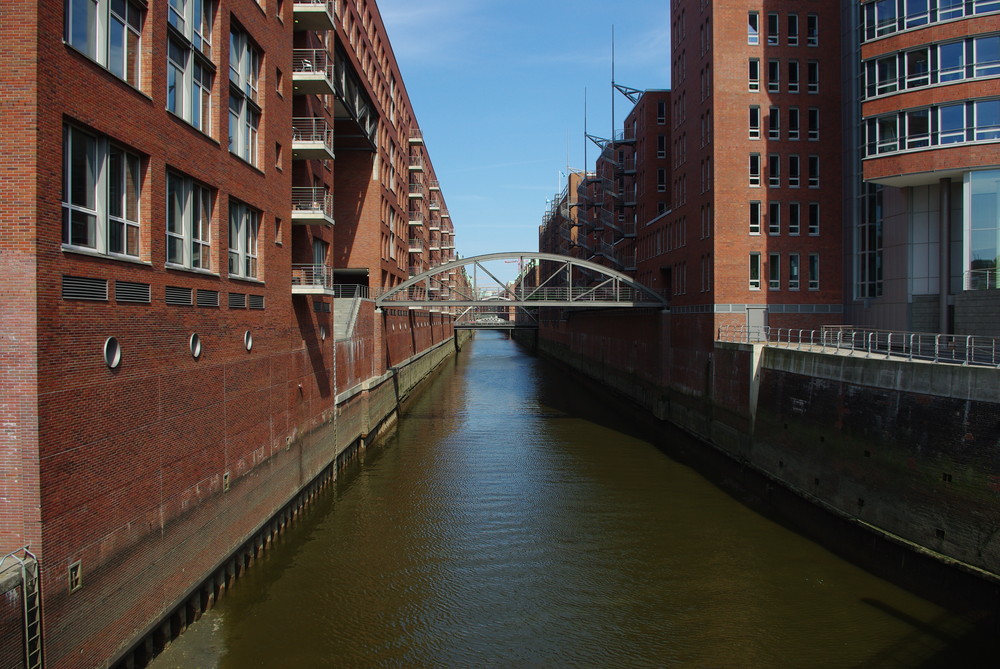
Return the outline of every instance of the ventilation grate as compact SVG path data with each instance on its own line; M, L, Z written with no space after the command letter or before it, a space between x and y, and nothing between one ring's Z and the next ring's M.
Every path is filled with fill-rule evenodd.
M236 293L230 292L228 295L228 305L230 309L242 309L246 308L246 295L242 293Z
M197 292L197 306L202 307L219 307L219 295L218 291L198 289Z
M150 284L117 280L115 282L115 299L117 302L140 303L145 303L147 304L151 302L151 295Z
M166 304L173 305L188 306L192 305L192 289L172 286L165 286L165 298Z
M63 299L106 301L108 300L108 281L105 279L78 277L63 275L62 280L62 295Z
M249 309L259 309L261 310L265 308L264 295L252 295L252 294L248 296L249 298Z

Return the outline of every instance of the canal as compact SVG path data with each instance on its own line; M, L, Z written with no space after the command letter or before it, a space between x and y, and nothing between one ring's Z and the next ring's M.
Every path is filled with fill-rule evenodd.
M678 667L897 667L980 666L981 636L963 619L863 571L743 505L636 434L634 422L620 406L593 399L592 391L562 370L530 356L500 333L482 332L430 382L402 417L394 435L341 475L316 506L204 616L152 663L152 667L564 667L649 666Z

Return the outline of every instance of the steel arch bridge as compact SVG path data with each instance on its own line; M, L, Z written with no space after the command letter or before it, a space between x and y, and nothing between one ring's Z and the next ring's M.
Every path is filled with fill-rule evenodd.
M549 307L574 308L668 308L668 303L662 296L627 275L590 261L556 254L536 252L504 252L469 257L447 263L417 275L384 293L375 300L377 308L439 308L458 313L456 327L489 328L533 327L523 322L519 325L508 317L515 310L524 314L526 308ZM492 261L518 262L523 269L526 262L549 263L544 277L539 277L537 285L527 285L522 277L511 285L500 280L483 265ZM467 289L453 287L448 278L464 270L472 283ZM479 285L480 271L489 280L487 289ZM585 281L590 285L573 285Z

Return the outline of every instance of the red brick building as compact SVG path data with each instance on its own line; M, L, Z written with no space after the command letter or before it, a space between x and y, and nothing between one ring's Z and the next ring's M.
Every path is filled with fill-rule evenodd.
M271 0L67 0L42 3L10 0L0 21L4 60L0 81L5 100L0 136L4 177L0 184L0 424L0 553L29 546L41 565L46 666L91 666L121 658L152 626L338 455L333 442L322 436L350 430L346 412L365 396L361 383L452 336L450 316L422 312L374 314L371 302L358 299L452 256L454 233L375 1ZM411 184L415 174L427 175L439 226L426 251L412 252Z

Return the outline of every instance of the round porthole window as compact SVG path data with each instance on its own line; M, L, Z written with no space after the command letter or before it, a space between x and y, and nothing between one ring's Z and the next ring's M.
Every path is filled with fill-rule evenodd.
M199 335L195 333L192 333L189 339L189 345L190 351L192 355L195 359L199 358L202 352L202 348Z
M112 369L116 368L120 365L121 359L121 348L118 341L115 337L109 337L105 340L103 351L104 355L104 359L108 367Z
M320 336L321 340L325 340L327 336L327 331L325 327L326 326L321 326L320 329Z
M249 330L244 333L244 344L247 351L251 351L253 344L253 338L252 334Z

